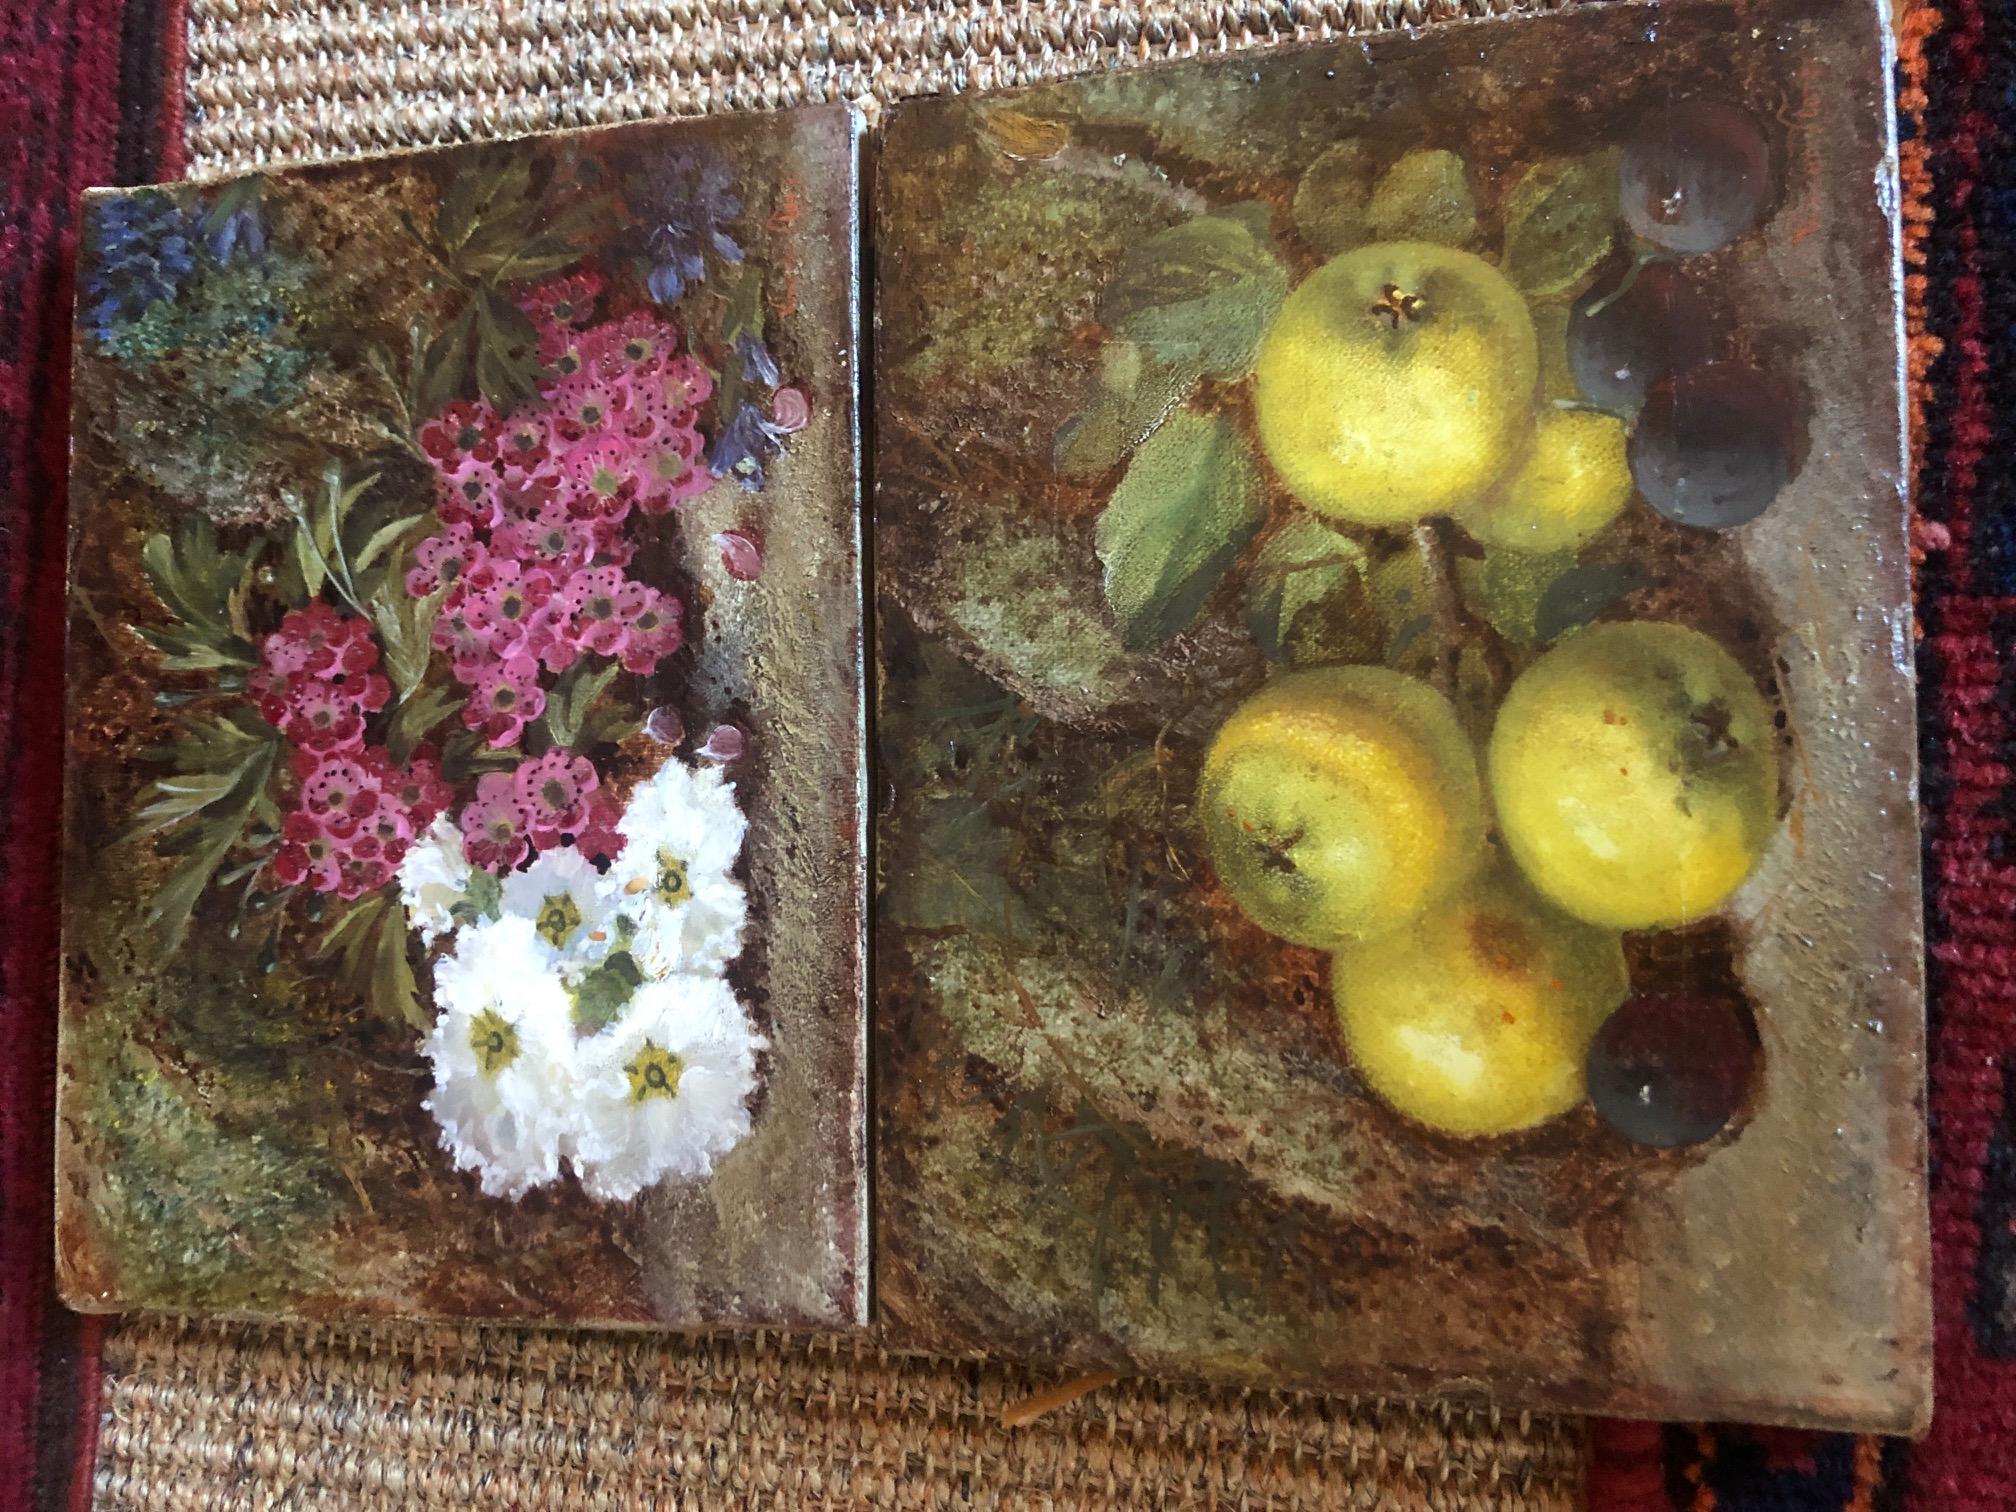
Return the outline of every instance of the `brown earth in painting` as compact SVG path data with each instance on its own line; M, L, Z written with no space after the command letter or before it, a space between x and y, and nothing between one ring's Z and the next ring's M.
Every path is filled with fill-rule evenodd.
M1869 595L1873 614L1901 613L1894 332L1882 323L1888 244L1864 162L1880 162L1881 110L1857 93L1868 37L1840 38L1823 6L1744 4L1595 10L899 107L879 153L877 377L879 1297L898 1338L1127 1369L1359 1390L1487 1392L1506 1402L1895 1423L1915 1410L1914 1142L1897 1139L1884 1103L1846 1115L1836 1085L1909 1082L1913 1042L1859 1043L1817 971L1784 969L1797 906L1778 896L1799 868L1895 888L1862 946L1909 999L1911 847L1879 828L1862 856L1839 849L1843 777L1892 799L1909 750L1907 670L1880 626L1844 632L1828 592ZM1747 801L1775 774L1774 837L1741 856L1753 884L1684 925L1622 934L1631 993L1727 1004L1750 1083L1711 1138L1664 1150L1627 1140L1586 1104L1524 1131L1478 1139L1437 1132L1372 1094L1339 1027L1327 954L1270 935L1210 862L1195 799L1207 748L1230 714L1281 669L1381 663L1440 690L1481 752L1509 683L1579 626L1641 621L1684 624L1726 651L1760 696ZM1420 241L1479 251L1521 288L1538 338L1537 410L1614 413L1634 431L1630 496L1563 549L1501 549L1437 509L1417 525L1357 525L1267 433L1251 372L1284 297L1355 246ZM1669 337L1732 392L1775 391L1749 415L1774 452L1735 458L1713 499L1674 480L1657 392L1615 400L1616 361L1577 362L1567 331L1640 278L1681 280L1704 312ZM1706 146L1747 188L1710 209L1729 229L1660 223L1681 200L1614 200L1619 146L1656 107L1704 96L1740 102L1747 124ZM1867 1331L1817 1299L1844 1272L1808 1242L1828 1225L1893 1236L1903 1270L1857 1270L1856 1305L1894 1321L1903 1369L1795 1365L1796 1351L1858 1359ZM1771 1333L1791 1275L1814 1301L1769 1384L1697 1364L1744 1330ZM1743 1246L1740 1217L1689 1206L1718 1182L1796 1217L1801 1244ZM1852 286L1872 307L1853 379L1834 300ZM1753 464L1780 496L1756 529L1735 518ZM1722 1241L1680 1269L1655 1236L1713 1227ZM1692 740L1725 751L1731 707L1711 703ZM1843 757L1856 728L1879 730L1888 757ZM1508 843L1487 811L1484 869L1505 865ZM1830 286L1787 289L1787 268L1817 264ZM1838 456L1868 481L1823 495ZM1654 237L1717 244L1666 262ZM1768 172L1756 174L1745 131L1768 142ZM1377 389L1340 410L1377 412Z

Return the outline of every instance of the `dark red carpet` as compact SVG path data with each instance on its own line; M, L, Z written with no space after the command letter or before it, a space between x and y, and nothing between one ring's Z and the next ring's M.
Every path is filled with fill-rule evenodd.
M1899 80L1915 326L1924 788L1933 1017L1931 1105L1939 1399L1931 1435L1920 1444L1720 1427L1598 1424L1592 1508L1744 1512L1962 1512L2016 1506L2016 965L2016 140L2016 0L1944 0L1907 9ZM88 1455L96 1418L97 1334L50 1301L50 1102L54 1055L68 273L77 193L83 186L167 178L179 170L182 18L179 0L0 0L0 731L0 1300L0 1512L89 1506Z

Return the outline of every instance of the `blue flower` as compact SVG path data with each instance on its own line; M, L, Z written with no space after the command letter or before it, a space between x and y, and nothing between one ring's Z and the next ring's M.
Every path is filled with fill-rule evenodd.
M744 250L727 229L743 211L740 197L734 192L731 171L720 161L684 153L673 155L650 170L639 197L638 211L644 224L645 255L650 265L646 287L658 303L673 303L690 287L705 281L710 256L735 266L743 262Z
M266 231L258 206L255 202L241 206L214 220L207 232L206 241L211 257L219 264L228 264L236 252L242 251L252 261L264 255L266 247Z
M87 235L94 256L81 290L85 321L101 349L113 343L121 327L141 319L155 303L173 303L194 273L198 248L196 215L165 193L146 191L97 203Z
M762 339L745 330L738 333L734 340L734 350L740 360L742 375L745 381L775 387L780 381L780 371L774 357Z
M708 456L709 472L717 478L733 475L751 492L763 488L766 464L778 453L782 437L788 433L775 425L756 404L745 402L721 429L714 441Z

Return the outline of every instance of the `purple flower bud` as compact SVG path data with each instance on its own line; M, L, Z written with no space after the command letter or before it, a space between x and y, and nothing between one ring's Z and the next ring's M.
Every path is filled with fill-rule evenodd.
M741 759L745 753L747 740L745 733L738 725L725 723L716 726L696 754L704 759L722 764L729 764Z
M739 581L754 581L762 576L764 561L760 540L754 533L739 528L715 534L714 542L721 551L724 567L731 577Z
M652 710L645 722L645 733L655 741L670 747L675 747L682 743L685 737L683 721L677 710L668 705L662 705Z

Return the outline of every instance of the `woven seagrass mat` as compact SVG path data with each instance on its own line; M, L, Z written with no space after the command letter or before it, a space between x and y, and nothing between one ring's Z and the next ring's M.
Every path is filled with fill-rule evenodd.
M1019 1367L887 1356L862 1343L761 1338L645 1339L440 1328L322 1330L205 1326L136 1318L109 1326L95 1505L101 1508L689 1507L940 1506L1563 1509L1579 1505L1587 1451L1579 1423L1443 1408L1120 1383L1015 1430L1000 1426L1001 1408L1055 1384L1055 1377ZM659 116L850 98L869 106L910 93L983 88L1208 51L1489 12L1501 4L1374 0L1124 6L931 3L894 10L777 0L193 0L189 13L187 160L193 174Z

